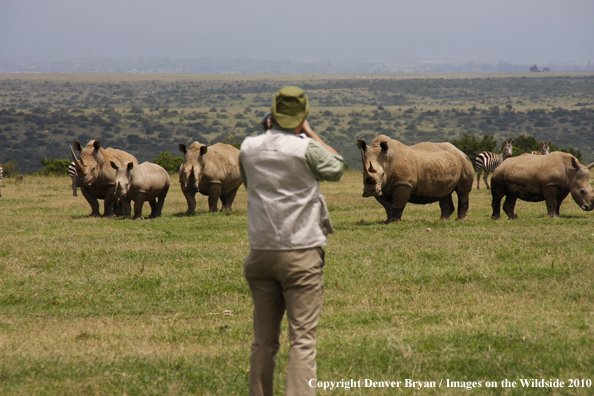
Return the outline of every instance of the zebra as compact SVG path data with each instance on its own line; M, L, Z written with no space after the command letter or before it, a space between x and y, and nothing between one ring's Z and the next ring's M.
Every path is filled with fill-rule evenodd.
M74 162L73 162L69 165L68 172L68 173L71 179L72 185L73 196L78 196L77 193L77 188L76 184L77 176L76 166Z
M536 155L545 155L549 153L549 149L550 141L546 141L541 142L541 151L532 151L531 154Z
M1 164L0 165L0 197L2 197L1 190L2 180L3 172L3 168Z
M501 164L507 158L512 156L512 148L513 138L509 141L504 141L502 153L498 154L486 151L481 153L475 158L475 162L477 170L477 189L479 189L480 179L481 172L484 170L484 181L486 185L487 189L490 189L487 179L488 175L494 171L497 166Z

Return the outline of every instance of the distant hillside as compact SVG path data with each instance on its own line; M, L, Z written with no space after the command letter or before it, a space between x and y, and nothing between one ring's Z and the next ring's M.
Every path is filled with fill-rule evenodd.
M71 60L0 60L0 73L101 73L182 74L343 74L414 73L522 73L529 72L533 66L542 66L537 70L547 70L551 72L563 72L594 71L594 65L589 62L581 64L573 63L565 63L541 65L527 64L512 64L505 62L490 64L471 61L465 62L449 62L414 59L403 61L341 61L343 62L278 60L230 59L185 59L151 58L129 60L94 58Z
M355 75L327 76L237 76L119 75L0 75L0 163L16 162L23 173L36 171L41 167L40 160L46 158L70 158L69 146L75 139L85 144L92 139L100 140L103 146L127 150L141 161L152 160L165 150L179 157L178 144L197 140L203 143L225 142L239 144L246 136L262 132L258 120L268 108L273 94L284 84L297 84L306 90L312 103L311 124L317 132L343 155L351 168L360 168L360 154L356 146L356 139L371 140L379 134L385 134L410 145L423 141L451 141L467 134L481 139L486 133L498 141L521 135L530 135L539 140L551 140L556 147L580 149L586 162L594 161L594 74L545 75L532 73L512 78L495 75L432 75L430 79L408 75L363 76Z

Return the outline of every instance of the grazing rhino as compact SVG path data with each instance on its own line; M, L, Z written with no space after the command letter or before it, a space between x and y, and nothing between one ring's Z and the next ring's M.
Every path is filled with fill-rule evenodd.
M179 179L182 191L188 203L187 215L195 213L196 202L195 195L198 192L209 197L208 202L210 212L217 212L217 205L220 197L223 210L231 210L234 199L239 188L242 183L239 166L239 150L230 145L219 143L209 147L196 141L188 148L183 144L179 144L179 150L185 155L179 171Z
M441 219L448 219L455 210L451 194L456 191L458 198L458 219L465 219L469 204L469 194L472 188L474 177L472 162L465 154L450 143L422 143L412 146L407 146L384 135L379 135L368 148L364 140L359 140L357 145L362 154L364 187L363 197L373 196L385 208L387 215L386 223L400 220L407 202L418 204L425 204L439 201L441 212Z
M584 167L572 154L560 152L553 152L546 155L538 155L524 154L520 156L507 159L496 169L492 177L492 219L498 219L500 215L500 205L502 198L506 197L502 208L511 220L519 217L514 213L515 203L519 199L530 202L540 202L545 200L549 217L558 217L562 201L571 193L574 200L584 211L591 211L594 207L594 194L589 183L589 169L593 167L594 163Z
M110 148L104 149L100 147L100 141L96 140L91 140L84 149L78 141L73 142L74 148L80 152L80 161L77 157L71 145L70 147L72 155L76 168L77 180L76 185L81 188L81 192L91 207L92 211L90 217L96 217L100 216L98 199L104 199L104 217L111 217L115 215L113 209L116 198L114 194L115 190L116 171L110 165L111 161L115 163L119 166L126 162L132 162L138 164L137 159L132 155L126 152L119 150Z
M131 218L131 207L130 202L134 200L134 219L143 219L142 214L143 205L145 201L149 202L151 209L151 214L148 218L155 218L161 216L164 201L170 186L170 179L166 170L159 165L149 162L145 162L137 166L132 162L123 163L121 167L112 161L111 166L116 172L115 196L119 198L123 206L124 214L124 218Z

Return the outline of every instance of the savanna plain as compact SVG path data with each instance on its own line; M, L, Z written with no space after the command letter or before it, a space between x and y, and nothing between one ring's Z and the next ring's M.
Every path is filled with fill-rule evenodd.
M87 217L90 210L82 196L72 198L67 177L30 176L21 184L5 183L0 207L0 394L37 395L125 394L134 395L247 395L252 308L249 290L242 274L243 261L248 252L246 193L242 187L232 212L208 213L206 199L200 200L196 216L185 216L186 202L179 188L170 189L162 218L140 221ZM485 388L485 381L517 380L524 378L594 379L593 249L592 213L583 212L569 198L563 205L561 219L546 219L544 203L518 202L519 220L491 220L490 195L486 189L472 191L467 221L439 221L439 205L407 206L401 222L384 225L385 213L376 200L361 198L361 173L349 170L340 182L322 184L336 232L329 237L325 270L325 300L318 341L318 381L362 380L482 381L483 387L470 390L455 388L425 388L417 394L592 394L592 388L537 389ZM276 377L277 393L282 394L288 349L287 329L284 323ZM357 388L331 391L318 390L318 394L395 394L398 389ZM414 394L412 387L398 391Z
M483 187L472 190L467 221L439 221L439 204L407 205L401 222L384 225L385 211L373 198L362 198L362 172L349 169L338 183L321 183L335 231L326 247L324 310L318 331L317 381L401 381L400 388L368 387L330 390L318 389L318 394L390 395L395 394L442 395L476 394L501 395L592 395L594 375L594 249L593 212L584 212L568 197L561 207L561 218L548 219L544 203L517 202L518 220L491 220L491 194ZM44 176L30 174L17 184L13 178L3 179L0 202L0 395L247 395L250 344L252 339L252 304L249 289L243 277L243 262L248 252L246 190L241 186L231 212L209 213L206 198L200 195L196 215L185 216L187 206L174 173L161 218L137 221L114 218L89 218L90 208L82 196L73 197L68 176ZM283 394L288 352L287 326L283 324L275 381L276 394ZM589 112L591 93L572 98L571 93L543 106L572 108L579 99ZM563 380L564 388L524 388L519 379ZM376 103L368 107L353 107L372 116L379 105L404 118L406 109ZM322 121L323 111L347 115L356 111L338 104L315 110ZM507 99L488 98L483 108L505 107ZM435 388L404 387L406 379L435 384ZM464 107L467 119L474 97L446 105ZM235 112L255 114L245 97ZM476 383L469 387L446 387L447 382ZM412 114L421 115L421 102L411 103ZM502 387L503 380L516 381L516 387ZM337 117L336 125L346 127L348 121ZM496 129L498 135L522 132ZM69 157L66 140L63 158Z

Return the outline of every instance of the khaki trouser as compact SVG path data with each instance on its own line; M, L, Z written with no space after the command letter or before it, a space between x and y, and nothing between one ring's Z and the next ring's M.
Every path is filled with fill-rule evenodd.
M304 395L314 395L316 389L309 386L309 381L316 378L316 339L317 327L322 311L324 251L319 247L300 250L251 250L245 261L244 274L249 284L254 302L254 339L251 349L250 396L273 395L273 375L279 343L282 319L286 309L289 325L290 352L287 370L285 396Z

